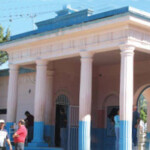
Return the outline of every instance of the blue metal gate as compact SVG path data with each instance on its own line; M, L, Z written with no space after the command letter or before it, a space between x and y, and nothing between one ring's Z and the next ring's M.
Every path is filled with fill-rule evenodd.
M78 150L78 132L79 116L79 106L70 106L69 109L69 115L68 113L69 117L68 115L69 120L67 121L69 121L68 124L68 150Z

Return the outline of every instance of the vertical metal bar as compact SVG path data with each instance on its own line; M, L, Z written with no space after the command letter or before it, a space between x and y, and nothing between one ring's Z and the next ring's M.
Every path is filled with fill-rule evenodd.
M68 118L68 135L67 146L67 150L70 150L70 147L69 149L70 145L70 120L71 116L70 118L71 114L71 106L68 106L68 113L69 111Z

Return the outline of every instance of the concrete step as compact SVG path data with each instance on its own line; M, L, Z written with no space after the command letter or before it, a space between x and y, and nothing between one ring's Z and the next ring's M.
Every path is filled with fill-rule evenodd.
M63 150L63 148L49 147L25 147L25 150Z

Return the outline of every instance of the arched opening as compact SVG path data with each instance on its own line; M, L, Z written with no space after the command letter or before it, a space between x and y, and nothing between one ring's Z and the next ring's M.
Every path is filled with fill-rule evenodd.
M144 88L139 95L137 101L138 111L140 114L140 121L138 127L138 136L137 134L138 139L138 143L139 147L144 148L145 146L146 138L147 126L148 108L148 102L150 98L150 86L148 86Z
M114 117L116 109L117 111L119 107L119 96L117 94L111 93L113 94L109 94L104 100L102 106L105 111L105 126L107 129L107 136L114 136L114 124L112 122L112 118Z
M114 117L117 113L119 106L119 97L116 93L112 93L108 95L104 100L103 105L102 103L103 108L105 111L105 126L106 130L105 137L106 139L105 144L105 148L108 149L109 149L111 144L112 149L115 149L115 137L114 122Z
M56 115L55 120L55 145L59 147L63 147L65 149L67 145L67 134L68 118L68 112L69 104L69 100L67 96L63 94L62 94L58 96L56 100L56 113L55 117Z

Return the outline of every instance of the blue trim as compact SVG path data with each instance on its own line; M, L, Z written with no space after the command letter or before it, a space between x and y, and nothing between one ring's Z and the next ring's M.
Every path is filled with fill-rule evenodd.
M130 121L120 120L120 138L119 149L122 150L127 150L132 148L132 122Z
M106 127L103 132L104 132L103 135L104 133L103 138L103 150L111 150L109 149L114 150L115 150L115 140L116 140L115 136L110 135L110 133L108 136L108 130ZM112 130L112 132L113 132L113 131Z
M43 137L44 133L43 135L44 131L44 122L34 122L34 137L32 142L44 142Z
M0 77L7 76L9 76L9 69L3 69L5 70L1 70L0 73Z
M48 146L54 146L55 144L55 126L53 125L44 125L44 137L45 141L50 145Z
M104 135L107 130L103 128L92 128L91 131L91 149L94 150L101 150L99 149L104 150L104 147L106 148L105 149L110 149L113 150L112 148L113 144L111 139L112 146L111 146L108 148L107 148L108 146L107 145L109 144L106 143L106 146L104 142L109 142L107 141L109 140L106 141L105 139L107 138L103 136L106 136Z
M87 16L91 15L91 12L93 11L86 9L84 10L83 10L69 14L61 16L60 16L50 19L36 23L36 24L38 27L39 28L47 26L49 26L51 25L51 27L49 28L53 29L51 28L57 29L55 28L60 28L71 25L79 23L84 21L87 17ZM61 21L61 25L60 23Z
M8 131L9 133L9 129L13 127L14 123L12 122L7 122L6 124L6 128Z
M149 141L150 139L150 132L147 132L147 135L146 137Z
M44 125L44 137L50 137L50 127L51 129L50 125Z
M90 146L91 142L91 138L90 140L91 135L90 134L91 126L91 122L83 121L79 121L79 137L78 141L79 139L78 145L78 149L81 150L90 150L91 148Z
M36 71L32 69L20 68L19 70L19 74L22 74L35 72ZM4 69L6 70L0 70L0 77L7 76L9 76L9 69Z
M88 17L88 20L87 18L86 22L95 20L109 17L113 16L118 15L129 12L129 7L128 6L126 7L121 8L108 11L96 14Z
M150 149L150 132L148 132L146 136L145 149L148 150Z
M44 122L34 122L34 134L33 141L27 145L29 145L29 147L40 147L38 146L44 147L48 147L48 145L49 144L45 143L44 138Z
M7 122L6 124L6 128L9 135L10 140L13 141L13 131L14 131L13 127L14 123L12 122ZM10 131L11 131L11 132L10 133Z
M69 145L68 150L78 150L78 136L79 130L78 132L78 127L74 126L73 125L70 129L69 135L70 133L68 141L69 143Z

